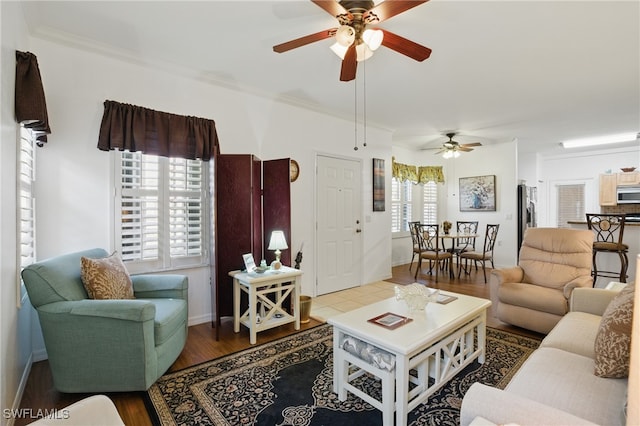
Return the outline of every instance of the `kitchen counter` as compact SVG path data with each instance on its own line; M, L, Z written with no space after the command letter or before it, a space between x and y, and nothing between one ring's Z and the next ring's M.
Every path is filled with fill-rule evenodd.
M568 221L567 223L571 225L582 225L586 226L588 222L584 221ZM629 226L636 227L640 227L640 222L625 222L625 228Z

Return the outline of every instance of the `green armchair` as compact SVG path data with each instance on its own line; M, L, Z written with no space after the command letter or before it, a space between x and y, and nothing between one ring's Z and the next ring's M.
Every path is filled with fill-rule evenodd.
M99 300L89 299L81 279L81 257L102 258L109 255L104 249L92 249L64 255L32 264L21 272L31 303L37 310L52 373L55 388L62 392L74 393L136 391L146 390L168 369L181 353L187 338L188 316L188 278L181 275L131 275L135 299L119 300Z

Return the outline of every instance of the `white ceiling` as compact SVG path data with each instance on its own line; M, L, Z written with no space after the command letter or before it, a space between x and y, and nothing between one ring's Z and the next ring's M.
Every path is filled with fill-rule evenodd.
M310 1L294 0L288 1L103 1L24 1L26 19L32 34L127 58L133 57L148 64L186 70L198 77L338 115L354 117L355 83L362 103L365 82L367 124L393 131L393 144L415 147L436 146L445 140L441 135L452 129L470 137L456 138L461 142L480 141L486 144L510 141L517 137L520 152L556 152L562 139L640 130L640 1L535 1L432 0L381 23L381 27L433 49L432 56L421 64L382 46L366 63L360 63L356 83L339 82L340 60L329 50L332 40L320 41L279 55L271 50L273 45L336 26L336 20Z

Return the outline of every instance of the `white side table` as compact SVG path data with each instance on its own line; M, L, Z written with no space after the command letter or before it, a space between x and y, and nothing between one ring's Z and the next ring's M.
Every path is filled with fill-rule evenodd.
M257 332L294 322L296 330L300 329L300 279L302 272L297 269L283 266L278 270L269 270L263 273L232 271L228 274L233 278L234 318L234 332L239 332L241 323L250 329L250 343L255 345ZM248 308L241 314L240 309L241 291L248 295ZM293 313L288 312L281 306L288 296L291 297ZM258 311L259 303L265 309L264 315L258 322Z

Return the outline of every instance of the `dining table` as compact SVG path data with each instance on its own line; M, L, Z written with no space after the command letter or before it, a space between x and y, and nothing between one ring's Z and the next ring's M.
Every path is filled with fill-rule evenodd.
M453 232L448 233L444 233L439 235L443 244L443 249L450 252L454 255L455 253L455 249L458 245L458 240L463 240L467 238L476 238L479 236L477 233ZM445 241L448 239L452 240L451 247L447 249ZM464 271L467 276L469 272L465 266ZM467 250L461 250L458 254L462 252ZM459 264L458 267L462 267Z
M458 241L462 239L462 240L470 238L477 238L479 235L476 233L466 233L450 232L448 233L438 234L441 240L443 245L443 249L444 249L453 253L455 248L457 245ZM451 239L451 246L448 250L447 247L446 240Z

